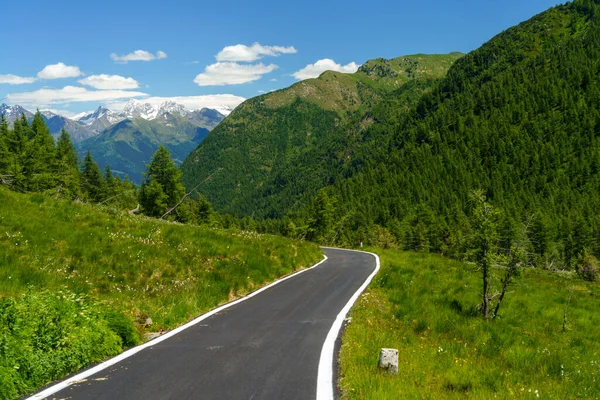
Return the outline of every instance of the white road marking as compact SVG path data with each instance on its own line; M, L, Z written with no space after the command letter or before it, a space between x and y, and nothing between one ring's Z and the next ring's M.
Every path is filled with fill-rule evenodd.
M369 254L374 256L376 260L376 267L372 274L367 278L361 287L357 290L337 316L332 326L329 331L324 343L321 353L318 368L317 387L316 400L334 400L334 381L333 383L334 370L335 342L340 333L344 319L351 308L360 295L366 288L380 269L380 259L376 254L357 250L350 250L340 249L338 250L352 251Z
M140 351L164 341L188 328L193 326L221 311L253 297L270 288L286 280L317 267L327 260L327 256L324 255L324 259L313 266L297 272L274 282L242 298L226 304L214 309L175 329L143 344L128 350L115 357L104 362L94 367L84 371L68 379L51 386L46 389L27 398L27 400L32 400L43 399L60 391L75 383L80 382L97 373L134 355Z

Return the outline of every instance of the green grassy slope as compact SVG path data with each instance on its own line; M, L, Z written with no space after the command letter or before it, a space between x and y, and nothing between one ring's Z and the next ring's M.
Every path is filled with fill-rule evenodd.
M418 98L431 84L431 80L443 76L445 72L462 54L455 53L448 55L418 55L389 60L380 59L367 62L355 75L329 71L322 74L319 78L302 81L288 88L251 99L242 104L214 130L182 164L184 183L189 189L216 172L213 179L199 189L213 204L217 210L242 215L254 215L258 217L279 217L303 203L320 188L333 183L344 175L354 161L354 153L360 148L367 128L375 122L374 111L382 100L390 96L406 99L407 103L398 106L407 109L409 99Z
M587 283L569 275L560 275L528 268L508 293L497 320L485 322L475 309L481 300L480 273L471 265L428 254L376 250L381 255L382 267L368 291L363 294L349 315L352 319L344 334L340 357L342 399L446 398L450 399L533 398L556 399L579 398L596 398L600 392L600 332L597 328L600 323L600 285ZM380 348L395 348L399 350L399 369L397 377L378 370L377 364ZM566 331L562 330L564 311L569 297Z
M218 230L163 222L108 209L103 211L90 205L55 200L39 195L16 194L0 187L0 324L0 398L14 398L52 380L120 351L123 346L136 343L146 318L150 317L154 323L146 329L154 331L172 328L208 310L300 268L309 266L320 259L322 253L316 245L304 242L296 242L279 237L229 230ZM134 327L135 320L143 325Z

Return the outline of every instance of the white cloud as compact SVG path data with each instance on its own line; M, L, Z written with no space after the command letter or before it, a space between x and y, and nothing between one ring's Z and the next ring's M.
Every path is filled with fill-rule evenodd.
M139 87L139 83L134 79L130 77L124 77L117 75L110 75L103 74L99 75L92 75L78 81L80 84L92 87L96 89L110 90L111 89L135 89Z
M48 65L37 74L38 78L43 79L53 79L68 78L77 77L83 75L83 74L77 66L68 66L61 62L56 64Z
M257 64L244 65L233 62L217 62L206 67L204 72L196 76L194 82L201 86L216 86L247 83L260 79L263 75L271 72L279 67L273 64L265 65L261 63Z
M7 75L0 75L0 84L10 84L12 85L27 84L35 82L37 79L33 77L22 77L10 74L5 74Z
M204 108L222 109L224 107L233 109L246 100L245 98L231 94L215 94L213 95L187 96L163 97L149 97L142 100L144 103L148 103L154 106L159 105L166 101L172 101L182 105L188 109L193 110ZM106 106L112 110L119 111L123 109L127 102L123 101L121 102L112 102Z
M353 73L357 71L360 65L352 62L344 66L336 63L333 60L325 58L327 59L322 59L313 64L308 64L307 66L292 74L296 79L301 80L318 77L322 73L329 70L346 73Z
M154 54L145 50L137 50L133 52L125 55L120 56L115 53L110 54L111 59L117 63L127 64L130 61L151 61L157 59L162 59L167 58L167 54L164 52L159 50Z
M239 44L223 48L216 56L217 61L252 62L262 58L264 56L278 56L281 54L293 54L298 52L293 46L286 47L284 46L263 46L256 42L250 46Z
M38 107L56 104L65 104L73 102L104 102L126 98L145 97L149 95L141 92L118 90L95 90L91 91L85 88L70 86L66 86L61 89L51 89L45 88L30 92L16 93L8 93L5 98L7 103Z

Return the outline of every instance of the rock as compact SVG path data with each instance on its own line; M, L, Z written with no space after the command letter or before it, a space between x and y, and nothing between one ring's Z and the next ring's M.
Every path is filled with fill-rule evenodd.
M152 325L152 320L149 316L148 318L146 318L144 325L147 327Z
M379 368L383 369L390 373L395 375L398 371L398 350L389 348L382 348L380 353L379 360Z
M152 332L148 333L145 333L144 336L144 341L149 341L161 335L161 333L159 332Z

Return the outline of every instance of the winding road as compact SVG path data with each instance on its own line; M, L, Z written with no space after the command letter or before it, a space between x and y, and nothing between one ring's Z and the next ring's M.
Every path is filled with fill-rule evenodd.
M261 292L216 313L164 340L155 340L134 354L82 380L54 393L47 389L31 397L37 399L189 399L320 399L336 397L334 386L336 369L333 345L345 314L376 271L378 260L372 254L336 249L323 249L328 259L315 267L281 281Z

